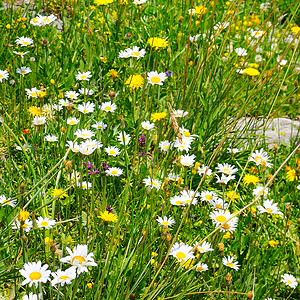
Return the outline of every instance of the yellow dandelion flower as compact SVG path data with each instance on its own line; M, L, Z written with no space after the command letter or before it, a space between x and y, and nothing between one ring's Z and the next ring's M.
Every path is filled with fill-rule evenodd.
M45 237L44 241L45 245L52 245L53 243L53 239L49 238L50 237Z
M296 33L300 33L300 27L299 26L295 26L291 28L291 30L292 32L298 34Z
M131 75L125 82L125 84L129 86L129 87L133 89L142 87L144 83L144 79L141 75L137 74L135 75Z
M114 0L94 0L94 3L97 5L106 5L114 2Z
M233 202L236 202L237 199L239 199L239 195L234 191L228 191L226 194L227 199L231 200L231 198Z
M44 98L47 94L47 93L48 92L39 90L36 92L38 97L40 98Z
M54 189L51 194L53 196L57 197L61 199L68 197L68 194L61 189Z
M27 210L20 210L19 214L17 218L20 222L21 221L25 222L28 218L30 214Z
M30 106L28 110L30 114L34 116L38 116L41 117L42 115L42 110L39 108L34 106Z
M156 50L161 49L159 48L164 48L168 46L168 41L164 40L166 39L154 37L153 38L149 38L148 40L148 44Z
M113 213L107 212L109 211L103 211L105 212L100 212L100 215L97 217L103 219L104 222L116 222L118 220L117 216Z
M279 242L274 240L271 240L268 242L270 246L274 248L275 246L279 244Z
M194 14L198 15L199 16L200 16L206 13L208 10L207 8L201 5L199 6L197 6L193 9L195 9Z
M257 185L260 180L259 177L255 176L256 175L246 174L243 179L243 183L248 186L249 186L250 184Z
M167 113L166 112L162 112L160 113L155 113L151 114L151 118L150 119L154 122L158 121L157 120L159 121L163 119L167 116Z
M294 181L298 179L298 177L296 175L296 170L294 169L292 169L288 171L286 175L286 179L288 179L290 181Z
M243 73L249 76L256 76L260 75L260 72L257 70L253 68L247 68L243 70L245 72Z
M177 259L176 263L180 263L181 267L186 268L184 269L188 269L192 268L195 262L196 261L192 258L190 258L186 261L182 261L182 262L178 260Z

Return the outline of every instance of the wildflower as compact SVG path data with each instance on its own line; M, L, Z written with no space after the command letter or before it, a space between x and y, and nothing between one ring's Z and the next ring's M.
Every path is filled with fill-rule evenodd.
M38 92L39 90L35 87L31 89L25 89L26 93L29 98L38 98Z
M75 117L72 117L67 119L67 123L68 125L72 125L72 126L77 124L81 121Z
M293 275L289 274L286 273L286 274L280 276L282 277L281 282L282 282L286 285L287 285L292 288L296 288L298 285L298 283L296 279Z
M120 152L119 148L115 147L111 146L113 147L107 147L105 148L105 152L109 155L114 156L114 157L120 154Z
M198 173L199 175L204 174L206 174L206 176L211 176L212 172L212 170L208 168L209 167L202 164L202 166L198 168Z
M170 198L170 202L172 205L179 206L185 206L186 204L186 203L182 197L181 195L176 195Z
M77 181L76 184L77 186L84 190L87 189L91 188L92 187L92 183L85 181Z
M174 110L174 113L176 118L180 118L184 117L188 115L188 112L183 110Z
M162 140L159 144L159 147L161 151L168 152L172 146L172 144L167 140L163 141Z
M152 72L148 72L147 75L148 83L150 83L152 85L157 85L155 84L162 86L164 81L165 81L167 77L165 73L161 72L161 73L156 72L158 71L150 71Z
M80 94L85 95L93 95L94 93L94 91L92 89L82 88L78 90Z
M80 94L74 91L66 91L65 93L65 97L73 100L76 100Z
M27 220L30 214L27 210L20 210L17 218L19 221L24 222Z
M165 215L164 218L159 217L155 220L159 223L160 226L170 227L168 226L172 227L173 225L174 223L175 225L175 221L174 219L170 217L171 218L167 218Z
M251 34L252 37L259 38L265 34L265 31L252 31Z
M41 218L43 217L38 217L37 221L36 219L37 225L40 228L51 229L54 225L55 227L56 221L48 218L49 217Z
M294 181L298 179L298 176L296 176L296 170L294 169L292 169L288 171L286 175L286 179L290 181Z
M224 199L218 198L216 198L210 201L209 202L209 203L212 207L213 209L218 210L224 210L228 207L228 203L223 200Z
M95 137L95 133L91 130L85 129L77 129L74 133L74 135L78 137L78 138L87 139L91 139L94 135Z
M90 127L92 127L99 130L103 130L107 127L107 123L106 125L103 121L99 121L97 122Z
M22 46L20 47L28 46L33 44L33 40L30 38L22 36L23 37L18 38L20 37L17 38L15 42L17 43L15 44Z
M143 181L145 184L147 188L149 186L152 190L152 188L156 188L158 191L160 188L162 183L161 182L161 181L155 179L151 179L150 177L143 179Z
M198 245L198 242L195 242L194 246L196 246L197 246L197 248L197 252L198 250L201 254L211 251L215 251L213 250L215 249L211 248L211 243L205 241L200 245L198 246L196 245Z
M217 168L216 168L218 172L221 172L226 175L232 175L234 174L239 170L233 166L226 163L222 164L219 164L218 162Z
M212 191L204 190L206 191L202 191L200 195L201 201L212 201L212 200L217 198L217 194L213 191Z
M282 215L282 212L280 212L277 206L278 205L277 203L273 203L273 200L265 200L262 206L257 206L257 210L258 209L260 213L277 214Z
M88 102L78 105L77 109L84 114L90 113L94 112L95 104L90 102Z
M260 180L259 177L256 176L251 174L245 174L245 176L243 178L243 183L248 186L251 184L256 185L257 185Z
M123 170L119 168L115 167L111 167L105 171L106 175L113 176L117 176L117 177L122 175L123 174Z
M57 197L61 199L63 199L69 196L68 195L68 194L61 189L54 189L51 193L52 196Z
M167 178L172 181L178 181L179 177L180 176L172 172L171 172L169 173Z
M176 257L178 261L183 262L181 261L186 261L191 258L195 258L195 257L192 252L189 252L194 248L190 246L183 243L178 244L177 241L172 247L169 255L172 256Z
M2 206L9 205L9 206L14 207L15 206L17 201L16 199L12 200L13 199L8 198L4 195L1 195L0 198L0 203Z
M300 33L300 27L296 25L297 26L291 27L291 31L296 34Z
M144 79L141 75L137 74L133 75L129 76L129 77L125 82L125 84L129 86L129 87L133 89L142 87L144 83Z
M169 70L164 73L169 77L171 77L173 74L173 72Z
M159 121L163 119L167 116L167 113L166 112L163 112L159 113L152 113L151 116L151 120L154 122L158 121L157 120Z
M95 140L87 139L83 141L78 145L75 144L74 146L76 151L73 151L71 147L71 150L74 152L79 152L84 155L88 155L92 154L95 150L100 148L103 146L100 141Z
M239 200L239 195L234 191L228 191L226 194L227 199L229 199L235 202L238 198Z
M66 249L69 254L70 255L60 259L60 262L66 263L70 263L72 266L76 266L77 268L77 274L79 274L83 272L88 272L87 266L96 266L98 265L95 263L93 258L94 254L92 253L88 253L87 245L78 245L74 247L73 251L71 251L67 246Z
M256 76L260 75L260 72L257 70L253 68L247 68L243 70L243 73L249 76Z
M94 0L94 3L97 5L106 5L114 2L114 0Z
M134 45L132 49L127 49L127 50L130 54L131 57L134 57L138 59L144 57L146 53L147 52L143 49L139 50L139 47L135 46Z
M181 140L177 137L173 145L176 148L180 151L186 150L184 151L188 152L190 150L191 146L191 141L192 143L191 139L185 137L184 136Z
M28 110L31 115L41 117L42 115L42 111L39 107L31 106Z
M131 57L131 49L129 48L125 50L121 50L118 55L119 58L127 58Z
M197 203L197 197L201 196L200 195L198 192L196 193L192 190L182 190L180 193L182 199L186 204L190 204L192 202L193 205L196 205Z
M196 157L194 154L190 155L186 154L187 155L182 155L180 158L180 162L183 166L188 167L192 167L195 161Z
M270 246L274 248L275 246L279 244L279 242L274 240L271 240L268 242Z
M204 264L199 262L196 266L196 271L199 272L203 272L208 270L208 268L207 264Z
M86 72L78 72L77 76L76 74L75 76L76 80L80 80L89 81L89 80L92 76L90 71Z
M29 151L27 150L31 148L31 145L25 144L21 147L20 146L16 146L16 149L22 151L22 150L27 151Z
M17 219L16 219L12 225L12 228L15 229L21 229L21 227L24 232L28 232L32 229L33 225L33 222L31 220L27 219L23 222L22 220L22 222Z
M225 256L222 260L223 265L227 266L233 269L238 270L240 266L239 267L238 262L233 262L234 258L234 257L229 256L226 258Z
M221 177L221 178L217 175L216 174L217 182L217 183L224 184L226 185L229 181L235 179L235 175L233 175L225 176L223 173Z
M150 130L154 128L155 126L155 124L148 121L145 121L141 123L141 126L146 130Z
M10 73L6 70L0 70L0 81L2 84L3 79L8 80L9 74Z
M200 16L206 13L208 10L207 8L201 5L200 6L196 6L192 9L189 9L188 12L190 15L195 15Z
M117 216L113 213L106 210L104 212L100 212L100 215L97 217L103 219L104 222L116 222L118 220Z
M21 69L19 68L16 69L16 72L22 75L23 77L27 74L31 72L32 72L31 68L27 67L21 67Z
M156 50L161 49L159 48L164 48L168 46L168 42L164 39L156 37L152 37L154 38L149 38L147 42L152 47Z
M37 288L39 282L44 283L51 279L50 278L51 271L46 269L48 269L48 265L46 264L42 266L41 261L29 263L25 263L22 269L19 270L20 274L25 277L25 279L22 283L22 285L29 283L30 288L34 283L36 288Z
M114 104L110 101L102 103L101 107L99 108L103 111L110 112L112 113L116 110L117 106L118 105Z
M54 135L46 135L44 138L44 140L50 142L54 142L58 141L58 137Z
M59 268L56 272L52 272L51 275L53 276L53 280L51 282L52 286L59 284L62 286L66 285L65 284L69 285L73 282L71 281L76 278L76 266L72 266L64 271L61 271Z
M237 55L241 57L242 56L247 56L247 52L246 49L242 48L237 48L233 51L235 51Z
M126 145L128 145L130 141L131 138L129 134L126 134L126 132L120 132L117 137L117 138L121 144Z
M253 191L253 195L256 196L267 196L269 193L269 189L267 188L263 189L265 188L262 186L257 186Z
M39 293L38 295L31 292L29 294L22 297L22 300L37 300L42 299L42 293Z
M137 5L141 5L147 2L149 0L134 0L133 3L133 4Z

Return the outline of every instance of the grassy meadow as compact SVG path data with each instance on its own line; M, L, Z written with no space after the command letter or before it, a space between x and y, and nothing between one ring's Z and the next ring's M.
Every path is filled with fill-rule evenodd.
M300 119L300 2L291 0L248 1L126 0L36 0L13 7L14 1L6 0L0 4L0 237L0 299L46 300L81 299L145 300L190 299L257 299L262 300L299 299L300 239L299 201L300 197L300 131L289 143L267 144L264 134L256 135L254 129L243 129L237 124L246 119L267 121L279 117Z

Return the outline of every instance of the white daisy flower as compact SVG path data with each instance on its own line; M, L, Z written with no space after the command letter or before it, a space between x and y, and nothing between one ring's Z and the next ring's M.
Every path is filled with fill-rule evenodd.
M160 183L162 182L156 179L152 179L149 177L147 178L143 179L144 184L145 182L146 187L155 188L158 190L160 189L162 183Z
M58 141L58 137L54 135L46 135L44 138L44 140L50 142L54 142Z
M86 71L88 72L78 72L77 76L76 74L75 76L76 80L85 81L89 81L89 80L92 76L90 71Z
M78 90L80 94L85 95L90 95L90 96L94 94L94 91L91 89L81 88Z
M282 215L282 211L281 213L277 206L279 204L277 203L273 203L273 200L265 200L262 206L258 205L257 207L260 213L276 214L281 215Z
M95 104L91 102L88 102L78 105L77 109L84 114L90 113L94 112Z
M198 173L199 175L206 174L206 176L211 176L212 172L211 168L210 170L209 167L204 165L203 163L201 166L201 167L198 168Z
M235 51L237 55L242 57L243 56L247 56L247 50L243 48L237 48L233 51Z
M15 42L16 42L16 44L21 46L22 47L26 46L33 45L33 40L30 38L22 36L23 37L18 38L20 37L17 38Z
M250 158L249 161L251 161L255 162L257 166L260 165L268 167L272 167L272 165L273 164L269 163L269 157L266 152L262 149L258 150L257 150L253 153L252 153Z
M8 80L9 74L10 73L6 70L0 70L0 83L1 81L1 84L4 79L7 80Z
M72 117L67 119L67 124L72 126L77 124L81 121L75 117Z
M16 150L18 150L22 151L23 150L27 152L31 147L32 146L28 144L24 144L22 147L18 146L16 146Z
M66 144L67 147L70 148L73 153L77 153L78 152L80 147L78 143L79 142L67 141Z
M289 274L286 273L286 274L280 276L282 277L281 282L282 282L286 285L287 285L292 288L294 289L295 288L298 286L298 283L296 279L293 275Z
M170 198L170 202L172 205L179 206L185 206L186 204L185 200L184 199L181 195L174 195L174 196Z
M220 229L221 232L227 232L225 231L233 232L235 231L237 226L238 220L238 218L236 217L227 222L227 221L232 215L227 211L218 210L214 210L210 215L211 218L214 224L218 227L222 224L223 224L223 226ZM223 223L228 222L225 225Z
M152 85L158 85L162 86L164 81L167 79L167 75L163 72L159 73L156 71L151 71L153 72L148 72L147 75L148 83L150 83Z
M147 2L149 0L134 0L132 3L136 5L141 5Z
M238 263L239 262L233 262L234 258L234 257L229 256L226 258L227 257L223 257L222 261L223 265L227 266L235 270L238 270L240 266Z
M165 140L163 142L162 140L159 144L159 147L161 151L166 152L167 152L172 148L172 144L169 142L171 141Z
M69 106L71 102L69 100L65 99L59 99L59 105L64 107L68 107Z
M78 138L87 139L91 139L94 135L95 137L95 133L91 130L85 129L77 129L74 133L74 135L78 137Z
M251 30L251 36L257 38L259 38L265 34L265 31L259 31Z
M179 151L184 151L184 149L187 153L190 149L191 147L191 141L190 139L183 136L181 140L177 137L175 140L174 144L172 145Z
M267 196L269 193L269 189L267 188L263 189L265 188L262 186L257 186L253 191L253 195L256 196Z
M167 218L165 215L164 218L159 217L155 220L159 223L160 226L170 227L168 226L172 227L173 225L174 223L175 225L175 221L174 219L170 217L171 218Z
M39 293L38 295L31 292L31 293L22 297L22 300L37 300L42 299L42 293Z
M126 145L128 145L130 141L131 138L129 134L126 134L126 132L119 132L118 136L117 137L117 138L121 144Z
M73 282L71 281L76 278L76 266L72 266L64 271L61 271L59 268L56 272L52 272L51 275L53 276L53 280L51 282L52 286L59 284L62 286L66 285L65 284L69 285Z
M143 129L148 130L150 130L154 128L155 126L155 124L148 121L145 121L141 123L141 127L142 125Z
M20 230L21 227L24 232L28 232L32 229L33 225L33 222L31 220L27 219L25 220L24 224L20 224L22 223L17 219L13 221L15 222L13 223L12 224L12 229L16 229Z
M114 156L114 157L120 154L120 152L119 148L112 146L108 147L107 148L106 146L105 151L108 155Z
M188 115L188 112L183 110L174 110L175 117L180 118L184 117Z
M195 258L194 254L190 251L194 248L190 246L183 243L178 244L177 241L172 247L169 255L172 256L176 257L179 262L186 261L189 259L191 259Z
M192 202L193 205L196 205L198 201L197 198L201 195L197 192L196 194L193 190L183 190L180 192L182 200L187 204L189 205Z
M7 206L15 207L17 200L18 199L13 199L13 200L10 198L8 198L4 195L0 195L0 204L3 206L9 205Z
M56 221L51 219L50 219L47 217L44 218L40 216L36 221L37 222L37 226L40 228L51 229L54 225L55 227Z
M76 100L80 94L74 91L66 91L65 93L65 97L69 99Z
M222 201L224 200L220 198L216 198L214 199L209 202L213 209L218 210L220 210L218 209L224 210L228 207L228 203L224 201Z
M31 72L32 72L31 68L27 67L21 67L21 69L19 68L16 69L16 72L22 75L23 77L27 74Z
M129 48L125 50L121 50L118 55L119 58L127 58L131 57L131 51L130 51L131 49Z
M92 183L85 181L77 181L76 184L78 187L84 190L88 189L92 187Z
M51 271L46 269L48 269L48 265L46 264L42 266L40 261L36 262L33 262L25 263L22 269L19 270L20 274L25 277L25 279L22 283L22 285L28 284L29 282L29 287L31 287L34 283L36 288L38 287L38 283L46 283L50 278Z
M197 247L197 251L198 251L202 254L210 251L214 251L213 247L212 249L211 247L211 243L204 241L202 244ZM194 246L197 246L198 244L198 242L195 242Z
M167 178L172 181L178 181L180 176L179 175L172 172L169 173Z
M77 267L77 274L79 274L83 272L88 272L87 266L97 266L93 258L94 254L92 253L88 253L87 245L78 245L74 247L73 251L71 251L67 246L66 249L69 254L70 255L60 259L60 262L66 263L70 263L72 265Z
M187 155L182 155L180 158L180 162L183 166L188 167L192 167L194 164L196 157L194 154L190 155L186 154Z
M203 272L208 270L208 268L207 264L206 264L199 262L196 266L196 271L199 272Z
M231 175L235 174L238 170L235 166L225 163L223 164L219 164L218 162L217 168L216 166L217 171L222 173L226 175Z
M213 191L212 191L204 190L206 191L202 191L200 195L201 201L212 201L212 200L217 198L217 194Z
M40 90L35 87L31 89L25 89L26 93L29 98L38 98L38 92L40 92Z
M100 148L104 145L102 143L96 140L89 139L85 139L87 140L82 141L78 147L78 152L80 152L82 154L87 156L92 154L95 150Z
M202 34L198 34L194 36L189 36L190 43L191 42L196 42L199 38L201 35Z
M190 131L182 126L179 129L180 133L186 138L189 138L191 142L195 140L196 137L198 137L198 135L191 135Z
M139 50L139 47L135 46L134 45L132 49L129 49L131 48L125 50L125 51L129 51L127 52L132 54L129 55L132 57L138 58L137 59L144 57L146 53L145 49L143 49Z
M110 167L109 169L105 170L106 175L113 176L117 176L117 177L122 175L123 174L123 170L119 168L115 167Z
M102 105L100 107L101 110L104 111L113 113L117 108L117 105L113 103L110 101L102 103Z
M14 54L18 55L18 56L23 58L25 55L29 53L29 51L23 52L21 52L13 51Z
M46 117L41 117L35 116L32 121L32 124L37 126L44 125L46 122Z
M92 127L99 130L103 130L107 127L107 123L106 125L103 121L99 121L97 122L90 127Z
M226 185L230 180L234 180L235 179L235 175L231 175L227 176L222 173L221 177L219 177L216 173L217 183L224 184Z

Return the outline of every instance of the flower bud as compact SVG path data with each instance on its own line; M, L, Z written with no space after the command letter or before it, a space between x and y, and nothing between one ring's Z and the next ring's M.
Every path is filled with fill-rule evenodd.
M232 277L230 273L228 273L225 278L227 287L229 288L232 284Z

